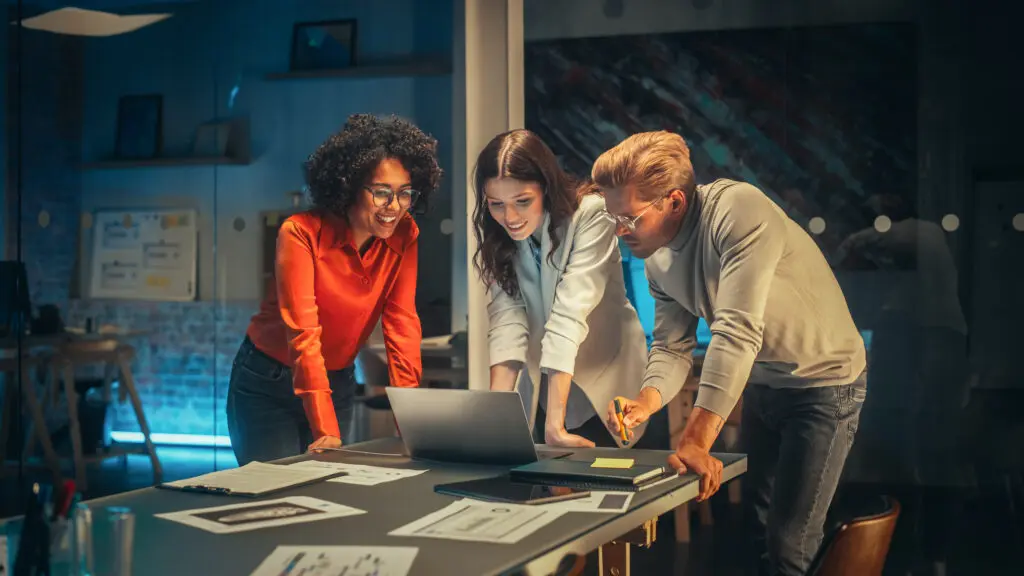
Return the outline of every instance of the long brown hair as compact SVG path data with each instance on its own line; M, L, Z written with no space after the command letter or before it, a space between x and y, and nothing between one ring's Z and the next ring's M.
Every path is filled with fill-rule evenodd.
M495 221L488 210L485 185L491 178L508 178L538 184L542 190L543 207L549 215L549 235L551 239L551 249L548 255L549 262L563 239L558 236L558 227L573 215L579 204L576 181L559 166L556 156L539 136L525 129L518 129L496 135L480 153L476 162L474 182L477 201L473 217L477 248L473 263L486 285L495 282L510 296L518 297L519 289L514 263L517 249L515 243L502 226Z

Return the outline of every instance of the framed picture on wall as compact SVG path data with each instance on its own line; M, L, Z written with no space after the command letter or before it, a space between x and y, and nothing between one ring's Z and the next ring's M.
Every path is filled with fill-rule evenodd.
M356 50L357 24L355 19L314 22L302 22L294 24L290 60L291 71L310 70L341 69L356 66Z
M153 158L160 155L162 144L162 95L129 95L121 97L119 104L116 143L116 156L120 158Z

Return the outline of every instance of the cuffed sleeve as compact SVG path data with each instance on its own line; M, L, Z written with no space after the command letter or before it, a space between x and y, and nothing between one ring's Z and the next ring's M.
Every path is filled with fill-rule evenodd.
M674 299L666 295L654 280L649 280L649 290L655 302L655 321L652 341L645 373L642 388L652 387L660 393L663 406L673 399L683 387L692 368L692 353L696 345L697 318Z
M332 400L330 386L321 349L321 338L322 328L319 321L319 312L314 291L315 261L312 237L289 220L282 225L278 236L275 262L277 290L281 317L287 329L289 354L293 367L293 386L295 394L300 397L314 438L326 435L340 437L340 432Z
M741 394L763 341L764 315L772 281L786 245L786 224L777 207L759 190L747 184L741 184L722 196L712 217L712 238L721 257L721 269L713 322L709 325L712 336L703 365L700 385L695 405L725 418L729 416Z
M489 346L489 361L491 366L512 361L526 363L529 337L528 320L524 300L520 297L513 297L506 293L496 282L489 287L490 297L487 309L489 320L488 342Z
M422 376L421 346L422 338L422 330L415 303L418 265L418 239L415 235L404 251L396 279L387 296L382 315L382 328L388 361L388 369L390 385L398 387L418 387Z
M556 287L551 310L541 344L540 369L573 374L576 357L580 346L589 333L588 317L602 300L610 275L610 266L621 266L621 256L615 234L615 223L603 214L603 202L597 197L585 197L580 206L581 219L574 237L569 259Z

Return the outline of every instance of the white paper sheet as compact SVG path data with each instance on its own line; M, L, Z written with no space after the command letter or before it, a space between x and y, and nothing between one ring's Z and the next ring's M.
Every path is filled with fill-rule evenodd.
M165 486L184 488L192 486L200 486L212 489L241 494L259 494L327 477L339 471L330 469L309 467L303 468L257 462L252 462L242 467L218 471L187 479L164 483Z
M419 550L414 547L327 546L278 546L257 568L250 576L334 576L338 575L351 576L407 576Z
M634 495L634 492L610 491L593 491L587 497L546 504L541 504L536 506L546 509L561 510L569 512L621 513L627 511Z
M370 486L416 476L428 471L424 469L403 469L346 463L315 461L304 461L289 465L293 467L303 467L327 469L337 472L345 472L347 475L329 479L328 481L354 485Z
M460 500L444 508L390 532L389 535L437 538L455 540L510 544L515 543L550 523L566 512L560 509L548 509L541 506L490 503L467 500Z
M366 511L315 498L302 496L294 496L279 499L236 504L158 514L156 517L184 524L219 534L226 534L246 531L362 514Z

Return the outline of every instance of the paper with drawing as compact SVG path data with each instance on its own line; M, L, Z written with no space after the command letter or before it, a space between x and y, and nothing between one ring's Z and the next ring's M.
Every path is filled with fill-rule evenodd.
M158 514L154 516L220 534L226 534L348 516L366 514L363 510L315 498L303 496L294 496L279 499L188 510Z
M414 547L367 546L278 546L256 569L250 576L283 576L287 575L304 576L407 576L419 550Z
M354 485L370 486L416 476L427 471L423 469L415 470L336 462L329 462L309 460L292 464L289 467L295 467L328 469L338 472L345 472L344 476L333 478L328 481Z
M540 506L492 503L469 500L459 500L440 510L390 532L389 535L423 537L509 544L517 542L560 517L566 511L559 509L551 509Z

